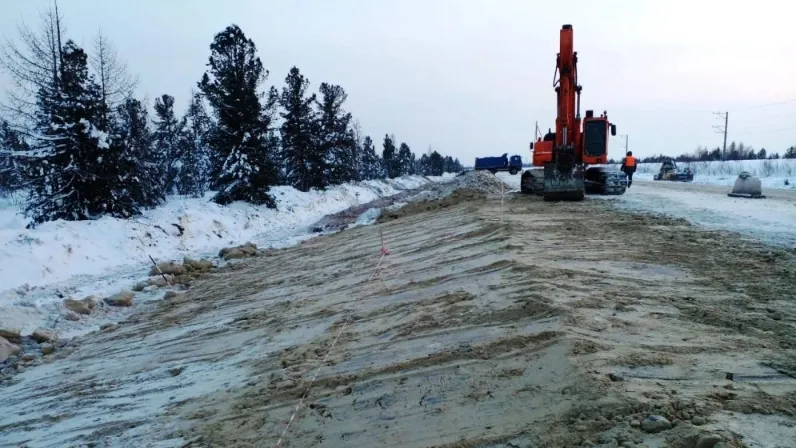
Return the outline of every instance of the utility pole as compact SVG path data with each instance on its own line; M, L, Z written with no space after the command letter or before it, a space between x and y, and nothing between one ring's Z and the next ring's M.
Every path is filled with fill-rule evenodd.
M728 127L728 112L713 112L718 117L724 119L724 126L722 127L715 124L713 127L717 133L723 133L724 137L723 139L722 160L726 160L727 131Z
M628 143L629 135L627 134L621 134L617 135L620 137L624 137L624 147L625 155L627 154L628 150Z

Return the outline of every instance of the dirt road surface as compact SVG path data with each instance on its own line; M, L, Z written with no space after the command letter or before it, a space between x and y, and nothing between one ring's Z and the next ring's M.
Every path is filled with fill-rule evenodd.
M372 225L306 241L299 247L272 251L199 280L190 290L120 326L87 335L0 390L0 446L59 447L69 446L172 447L274 447L290 421L281 447L567 447L574 446L721 447L794 447L796 402L796 260L792 251L693 226L684 220L622 212L613 202L593 198L578 204L553 204L513 193L505 197L463 192L441 204L409 208ZM380 259L380 230L389 250L374 280L370 280ZM294 420L289 420L315 373L316 377Z

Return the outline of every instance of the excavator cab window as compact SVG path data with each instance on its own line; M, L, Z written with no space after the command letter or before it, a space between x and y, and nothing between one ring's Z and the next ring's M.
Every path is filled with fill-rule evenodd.
M607 145L607 134L608 132L606 120L602 119L588 120L584 123L583 150L585 155L595 157L604 155L606 153Z

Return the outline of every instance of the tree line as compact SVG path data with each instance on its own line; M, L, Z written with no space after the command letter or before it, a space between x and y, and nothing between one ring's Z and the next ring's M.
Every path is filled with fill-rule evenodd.
M791 146L785 150L781 156L778 152L770 152L764 148L757 150L750 146L744 144L743 142L737 143L733 141L727 147L726 154L723 154L722 148L716 147L711 150L705 147L699 147L695 150L689 153L683 153L674 157L661 154L647 157L638 157L639 163L661 163L666 160L674 160L680 162L700 162L730 160L748 160L767 159L796 158L796 146ZM612 159L609 163L619 163Z
M200 197L212 190L212 200L223 205L237 200L276 208L270 187L287 184L305 192L347 182L396 177L409 174L438 175L463 169L458 160L431 150L418 158L406 143L398 143L393 134L384 135L379 155L371 136L363 135L358 123L344 107L348 95L341 86L323 82L311 93L309 80L295 65L289 71L281 88L265 86L270 74L258 56L255 43L234 23L214 36L206 70L197 83L185 112L175 111L175 98L165 93L154 100L151 118L147 101L133 97L138 80L130 75L106 36L98 33L90 55L65 35L63 19L56 4L43 15L39 29L20 27L20 39L1 48L0 63L14 82L0 111L0 192L23 191L27 194L25 210L33 225L57 219L74 220L95 219L105 215L127 218L164 202L167 195L176 194Z

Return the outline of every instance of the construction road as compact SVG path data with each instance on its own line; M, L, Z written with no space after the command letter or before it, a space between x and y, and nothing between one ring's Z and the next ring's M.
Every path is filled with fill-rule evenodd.
M789 447L796 438L796 329L796 255L790 250L695 226L683 219L627 213L622 204L679 189L710 190L694 186L662 186L639 182L621 199L592 199L576 204L552 203L513 193L502 195L456 194L442 206L418 207L384 223L312 239L295 248L272 251L201 279L188 291L120 326L90 335L0 394L0 408L13 411L0 417L0 447L31 440L30 446L75 446L78 441L108 446L274 447L290 421L281 447L503 447L640 446L654 447L743 446ZM381 256L380 230L389 250L373 283L370 279ZM317 377L294 420L289 419L315 373ZM669 425L650 430L649 416L666 418Z

